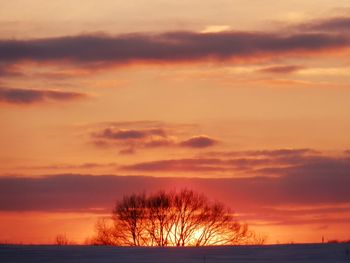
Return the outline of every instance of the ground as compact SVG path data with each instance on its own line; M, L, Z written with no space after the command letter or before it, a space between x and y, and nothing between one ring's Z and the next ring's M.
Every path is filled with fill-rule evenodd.
M255 246L221 247L185 248L134 248L78 246L28 246L0 245L0 263L37 263L41 262L48 263L69 263L73 262L86 263L105 263L109 262L128 263L157 263L163 262L170 263L174 262L193 263L236 262L252 262L256 263L269 262L315 262L319 263L332 262L350 262L350 244L310 244L306 245L289 245Z

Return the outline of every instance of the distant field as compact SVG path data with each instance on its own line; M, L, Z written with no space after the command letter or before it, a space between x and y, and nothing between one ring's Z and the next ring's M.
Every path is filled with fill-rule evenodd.
M308 245L290 245L256 246L220 247L184 248L142 248L75 246L32 246L0 245L0 262L3 263L64 263L105 263L109 262L120 263L155 263L159 262L172 263L193 263L236 262L252 262L256 263L265 262L313 262L317 263L332 262L350 262L350 244L312 244Z

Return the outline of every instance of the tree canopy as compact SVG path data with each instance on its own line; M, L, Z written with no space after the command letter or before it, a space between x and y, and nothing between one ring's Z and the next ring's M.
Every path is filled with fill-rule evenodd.
M193 246L226 245L261 243L265 242L263 238L258 238L252 231L248 230L248 225L239 223L236 219L233 212L223 204L219 202L212 202L206 197L191 190L185 189L178 192L169 192L161 191L149 195L143 194L135 194L127 195L117 202L112 214L111 220L101 219L96 225L97 236L93 239L93 244L104 245L131 246Z

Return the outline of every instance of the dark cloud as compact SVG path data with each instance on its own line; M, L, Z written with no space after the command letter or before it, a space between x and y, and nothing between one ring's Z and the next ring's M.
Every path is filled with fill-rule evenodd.
M90 162L92 163L72 164L55 164L43 166L23 166L18 168L20 168L38 170L75 170L84 169L103 168L108 168L106 167L116 168L118 164L114 163L108 163L104 164L100 163L94 163Z
M227 173L233 173L239 171L253 171L257 168L263 166L269 165L273 165L276 161L266 158L243 158L229 159L207 158L190 158L186 159L178 159L162 160L139 163L128 165L121 167L121 169L127 171L150 172L194 172L209 172L218 173L222 172Z
M245 154L243 155L260 156L271 156L275 157L290 156L296 156L315 155L320 154L320 152L312 149L305 148L303 149L283 149L269 150L251 151L241 152Z
M312 157L301 158L291 158L289 159L285 158L278 160L283 162L288 165L287 170L285 167L273 166L257 170L258 173L268 175L285 175L300 176L304 174L308 174L310 176L320 177L323 176L328 176L334 174L345 177L349 176L350 166L350 157L339 157L317 156L310 156Z
M87 97L87 95L83 93L73 92L62 91L50 90L28 89L12 88L8 88L0 87L0 102L12 104L32 104L44 102L49 101L70 101L80 99Z
M180 146L194 148L205 148L213 146L218 143L218 141L207 136L196 136L182 142L181 141Z
M238 170L253 170L256 166L270 164L274 161L267 159L253 159L241 158L225 160L221 159L211 158L213 159L203 158L196 158L192 159L190 158L188 159L178 159L162 160L139 163L128 165L121 167L122 170L132 171L147 172L228 172L233 173Z
M101 133L96 135L97 137L102 138L116 140L120 140L139 139L143 139L147 137L153 136L157 136L166 137L166 134L164 130L156 128L140 130L120 129L115 130L111 128L105 128Z
M180 172L184 173L189 172L196 172L220 173L224 175L233 175L238 172L246 176L261 175L273 176L292 175L296 176L306 174L318 176L333 174L343 175L347 175L350 168L350 159L347 155L341 156L326 156L311 150L303 149L290 150L263 151L251 151L244 155L243 152L236 156L231 155L212 158L204 157L204 156L195 158L159 160L132 164L121 167L123 170L143 172L161 172L165 173L174 172Z
M350 182L350 175L345 176L335 172L331 174L318 176L318 175L305 173L301 176L296 176L291 174L278 177L261 176L257 177L241 178L175 178L131 176L113 176L65 175L49 176L36 178L0 177L0 211L27 211L31 210L54 211L66 211L87 210L98 207L104 208L108 211L112 209L115 201L123 196L134 192L155 191L162 189L172 190L187 187L204 193L214 200L221 200L231 205L234 210L241 212L247 211L254 212L260 211L264 207L270 207L267 211L272 211L272 207L311 206L329 204L345 205L350 203L350 195L348 189ZM320 210L312 213L328 213ZM278 214L288 213L283 211Z
M314 155L318 155L322 153L320 152L312 149L308 149L306 148L304 149L278 149L268 150L236 151L218 151L202 153L201 156L220 157L236 157L240 156L249 157L284 157L299 156Z
M154 127L126 129L119 127L105 128L98 132L94 132L92 135L92 139L94 144L99 147L106 147L121 146L128 151L121 150L120 154L130 153L134 153L137 148L147 148L172 147L206 148L215 145L217 141L207 136L195 136L183 141L179 140L176 135L180 133L176 129L176 127L170 127L163 125L165 126ZM184 128L180 126L180 130Z
M127 63L134 61L167 62L188 61L207 59L240 59L264 56L291 54L295 55L299 52L315 52L338 48L350 47L350 39L348 35L323 32L319 33L300 32L294 33L242 32L199 33L195 32L168 32L160 34L129 34L116 36L100 35L85 35L39 39L19 40L0 40L0 60L9 63L28 60L41 62L50 61L56 61L76 63L86 66L90 64L99 65L104 63L109 64Z
M156 161L144 162L128 165L121 167L122 170L132 171L153 172L158 172L156 171L165 172L201 172L205 171L206 172L222 172L228 170L230 167L227 166L227 162L220 159L210 159L200 158L192 159L180 159L160 160Z
M236 152L237 156L233 156L217 158L205 158L162 160L150 162L139 163L118 168L141 172L169 172L174 175L184 172L195 172L227 175L227 172L235 175L238 169L244 170L241 177L202 178L133 176L111 176L105 175L97 176L73 174L67 174L32 178L24 177L0 177L0 211L83 211L98 212L93 208L100 207L100 211L109 212L113 207L115 201L124 195L135 192L150 192L160 190L174 190L187 187L204 193L214 200L222 200L232 207L236 211L240 213L242 219L255 222L260 220L261 224L285 225L300 224L343 223L349 220L350 196L348 189L350 182L350 159L348 155L329 156L310 149L281 149L257 151ZM89 163L76 166L65 166L72 169L76 167L93 168L98 164ZM247 154L244 158L243 153Z
M136 148L153 148L170 146L174 144L174 143L169 137L168 131L162 128L154 127L145 128L139 129L128 129L116 128L106 128L99 132L92 133L92 138L95 145L99 147L111 147L120 146L125 148L119 152L122 154L130 154L135 153Z
M258 70L260 72L267 73L284 74L288 74L296 72L299 70L303 69L304 67L296 65L281 65L279 66L272 66L263 68Z
M1 65L0 63L0 78L3 77L13 77L24 76L24 74L17 69L9 65Z
M278 160L269 158L241 158L219 159L221 158L198 158L176 159L160 160L145 162L137 163L121 167L122 170L132 171L147 172L228 172L232 174L238 171L249 171L254 172L255 169L271 165L278 165L282 164L286 165L295 160L291 158L283 160L281 159Z

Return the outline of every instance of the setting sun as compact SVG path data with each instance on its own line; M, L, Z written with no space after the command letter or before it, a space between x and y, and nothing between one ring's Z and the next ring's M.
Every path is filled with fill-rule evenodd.
M0 244L54 244L58 242L70 244L92 244L98 234L117 226L113 211L117 203L134 194L178 193L186 189L207 197L209 204L219 203L233 213L221 213L232 219L211 232L203 217L195 227L192 220L182 226L170 220L165 227L168 237L157 233L151 213L147 211L148 220L142 221L139 245L180 245L178 227L193 226L182 240L187 246L247 244L333 243L350 240L350 139L350 59L350 0L241 1L237 0L191 0L185 1L55 0L0 0L0 114L1 118L0 155ZM129 234L114 228L114 245L135 245ZM178 217L172 203L172 217ZM214 211L202 209L199 214ZM114 225L105 229L103 223Z

